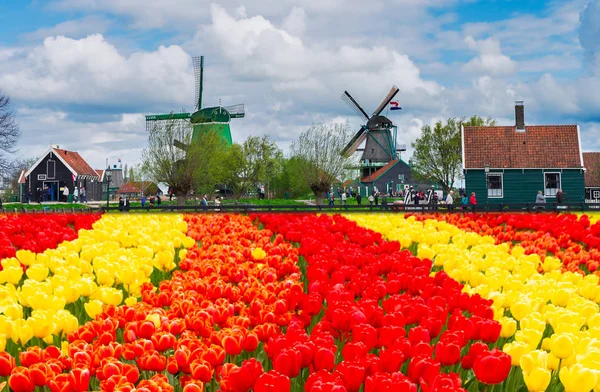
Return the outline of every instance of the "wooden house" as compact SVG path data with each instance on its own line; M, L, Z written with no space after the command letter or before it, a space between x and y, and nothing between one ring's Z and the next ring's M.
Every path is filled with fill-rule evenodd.
M515 126L498 126L464 127L462 131L462 159L467 193L475 192L478 204L535 203L538 191L542 191L547 203L556 202L556 194L561 188L565 196L564 202L584 202L584 167L580 141L579 125L525 125L523 104L520 100L515 106L516 122Z
M583 159L586 170L584 178L585 192L585 198L586 202L595 203L600 203L600 152L583 152Z
M31 201L36 202L40 201L65 202L72 200L73 191L75 187L86 190L87 201L100 200L102 189L98 174L77 152L51 147L34 163L24 175L25 179L25 198L30 197ZM70 197L64 195L64 187L68 188Z

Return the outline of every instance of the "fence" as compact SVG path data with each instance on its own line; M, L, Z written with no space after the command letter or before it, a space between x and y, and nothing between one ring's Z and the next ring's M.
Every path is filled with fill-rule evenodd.
M170 205L147 207L130 207L127 212L194 212L205 213L228 212L232 213L267 212L317 212L326 213L333 212L337 213L344 212L398 212L425 213L429 212L444 213L487 212L494 212L498 213L509 212L600 212L600 203L586 203L565 203L561 204L549 203L542 204L534 203L501 203L476 205L474 209L470 206L463 207L459 205L454 205L450 208L444 204L432 205L421 204L417 205L392 204L384 205L336 205L332 206L326 205L275 205L227 204L218 206L212 205L206 207L189 205L180 206ZM60 213L107 212L125 212L117 206L103 206L98 209L86 208L46 208L39 210L28 210L22 207L16 208L0 209L0 213Z

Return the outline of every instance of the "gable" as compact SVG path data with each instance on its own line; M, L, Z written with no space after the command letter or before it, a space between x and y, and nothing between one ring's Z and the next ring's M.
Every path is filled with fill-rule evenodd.
M465 169L476 168L481 169L488 165L492 168L583 168L578 125L552 125L550 126L526 126L524 132L517 132L514 126L497 126L463 127L463 164Z
M584 152L583 155L584 164L586 171L584 177L584 182L586 187L600 187L600 152Z

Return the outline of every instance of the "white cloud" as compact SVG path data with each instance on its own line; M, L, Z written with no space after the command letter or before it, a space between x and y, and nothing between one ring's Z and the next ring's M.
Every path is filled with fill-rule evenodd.
M465 41L471 50L479 51L479 56L473 59L462 67L465 72L478 74L501 75L508 75L513 74L516 70L516 63L509 57L502 54L500 44L497 40L490 38L483 40L476 40L471 36L466 36Z
M0 76L0 83L7 92L15 98L30 102L45 102L75 104L95 104L101 106L123 105L129 107L150 106L154 104L167 102L183 105L188 104L193 96L193 80L190 56L177 46L161 47L152 52L137 52L127 57L123 55L101 35L96 34L77 40L61 36L46 38L42 45L35 47L25 57L17 58L4 64L4 71Z

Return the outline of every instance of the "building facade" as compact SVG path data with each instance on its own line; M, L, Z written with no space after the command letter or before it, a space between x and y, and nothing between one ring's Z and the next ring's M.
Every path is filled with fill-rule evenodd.
M25 183L22 201L45 202L65 202L72 201L72 197L75 187L80 191L85 188L87 201L100 200L102 189L98 173L88 165L86 161L76 152L60 149L56 147L52 147L42 155L24 175ZM65 188L68 188L68 196L65 195Z
M600 203L600 152L583 152L583 159L586 170L584 179L585 191L585 201L591 203Z
M554 203L559 189L563 191L565 203L583 202L585 198L584 189L584 166L580 143L580 131L578 125L559 125L535 126L525 125L523 102L518 102L515 108L516 118L516 126L497 126L463 127L462 131L463 171L467 193L475 192L479 204L530 203L535 203L537 192L541 190L547 203Z

